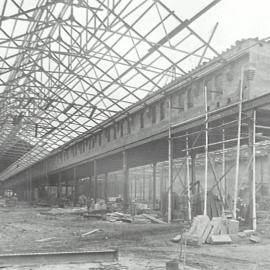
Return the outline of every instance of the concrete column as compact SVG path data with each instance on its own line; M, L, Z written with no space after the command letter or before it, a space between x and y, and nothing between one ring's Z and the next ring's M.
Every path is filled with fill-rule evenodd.
M68 195L68 183L69 182L65 181L65 192L66 198Z
M105 184L104 187L104 193L105 201L107 204L108 198L108 175L107 171L104 175L104 180Z
M30 167L28 173L29 171L28 178L28 184L29 182L28 187L28 200L31 205L32 201L32 167Z
M94 186L94 190L93 195L95 203L97 200L97 162L95 159L93 162L93 176Z
M58 176L58 180L57 193L57 197L59 200L61 196L62 184L62 173L60 172Z
M73 169L73 175L74 187L74 191L73 202L74 206L77 204L78 200L78 184L77 173L77 169L75 166Z
M91 175L89 175L89 198L92 199L94 198L93 189L93 176Z
M143 201L145 201L145 183L146 181L145 176L146 178L145 173L145 166L142 167L143 177L143 186L142 184L143 188L142 190L143 196ZM141 181L140 183L140 189L141 187Z
M123 151L123 167L124 183L124 210L126 211L128 209L129 203L129 181L128 168L127 155L126 151Z
M90 161L89 166L89 198L92 199L94 198L93 189L93 179L92 172L93 174L92 165Z
M155 206L156 202L156 164L158 163L154 162L152 166L153 172L153 209L157 208L156 207L156 204Z
M163 183L164 179L164 163L162 163L160 169L160 208L163 215L164 210L163 212L164 207L163 202L163 194L164 190L163 192L164 182Z
M264 191L263 193L264 181L264 166L263 157L261 157L260 160L260 179L261 185L260 192L263 197Z
M29 170L26 170L25 174L24 189L24 198L27 202L29 199L29 186L28 188L29 184Z

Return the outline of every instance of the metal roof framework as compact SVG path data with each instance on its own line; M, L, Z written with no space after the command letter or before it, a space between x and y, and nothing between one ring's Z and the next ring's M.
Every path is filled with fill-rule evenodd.
M165 85L176 78L187 74L189 70L204 61L220 54L210 45L216 26L208 39L201 37L190 25L220 1L215 0L188 20L182 20L160 0L51 0L3 0L0 7L0 160L11 159L16 160L0 174L2 179L7 177L11 171L20 171L48 155L55 149L92 130L102 129L105 121L126 111L130 105L142 100L146 96L160 89Z

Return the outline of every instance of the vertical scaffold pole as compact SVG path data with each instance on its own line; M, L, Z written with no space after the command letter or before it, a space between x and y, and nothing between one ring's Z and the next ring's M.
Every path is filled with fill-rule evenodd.
M189 153L188 149L189 147L188 136L186 136L186 171L187 187L188 203L188 218L190 221L192 217L191 214L191 204L190 187L190 170L189 165L190 167L189 160Z
M94 193L93 191L94 199L95 204L97 201L97 190L98 192L97 183L97 160L94 160L93 163L93 173L94 189Z
M254 109L253 116L253 133L252 140L253 138L252 147L253 147L252 154L252 164L253 168L252 173L252 226L253 230L256 230L257 226L256 209L256 144L255 146L256 140L256 112Z
M239 174L240 153L240 149L241 139L240 141L241 135L241 131L242 113L242 109L243 91L244 71L244 70L242 67L241 72L241 79L240 90L239 103L238 120L238 124L237 143L236 164L235 177L234 199L233 204L233 216L235 220L236 218L236 212L237 206L238 192Z
M223 186L223 214L225 209L224 209L226 201L226 177L225 173L226 169L226 164L225 147L225 130L223 127L222 132L222 176L224 176L223 183L222 188ZM224 122L223 123L224 125Z
M168 139L168 223L171 223L172 217L172 186L173 182L172 172L172 143L171 124L171 97L169 97L169 107L169 120Z
M205 170L204 195L204 215L207 215L207 198L208 180L208 112L207 95L207 87L205 84L204 90L205 108Z

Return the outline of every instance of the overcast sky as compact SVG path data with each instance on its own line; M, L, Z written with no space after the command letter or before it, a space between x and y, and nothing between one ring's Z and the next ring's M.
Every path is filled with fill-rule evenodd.
M206 34L210 35L211 30L214 26L216 22L219 22L219 26L213 39L212 45L220 51L230 47L237 40L244 38L256 37L263 38L270 36L270 0L223 0L219 3L199 19L196 23L192 24L193 28L197 30L200 33ZM212 1L206 0L164 0L163 2L169 6L173 10L183 19L188 19Z

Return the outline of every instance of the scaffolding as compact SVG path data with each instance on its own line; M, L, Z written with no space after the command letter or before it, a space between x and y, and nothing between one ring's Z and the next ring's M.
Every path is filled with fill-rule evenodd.
M248 164L250 191L249 207L252 229L256 230L256 158L256 109L253 110L251 114L244 113L242 108L243 106L243 93L245 73L249 72L248 68L243 66L241 70L240 86L239 91L239 100L233 105L238 107L237 118L232 121L227 122L223 119L220 125L209 127L209 115L224 110L223 108L212 111L214 112L209 111L207 100L208 94L207 96L208 90L206 85L204 85L204 95L205 123L199 131L192 132L181 135L172 136L172 124L169 120L169 134L168 138L169 146L169 158L173 155L172 151L173 147L171 142L175 142L179 141L183 144L185 142L185 156L187 166L186 169L186 187L188 198L188 215L189 221L192 217L191 212L191 199L194 194L190 194L193 189L191 185L195 184L190 182L190 171L189 156L190 151L195 151L199 149L204 149L203 155L204 161L204 174L203 205L203 214L208 216L207 207L207 203L208 193L216 187L218 191L219 198L222 203L222 215L224 215L226 210L230 212L233 218L237 219L237 212L239 193L240 156L241 146L241 141L248 139L248 147L251 155ZM233 167L235 167L234 196L232 202L232 208L226 200L226 176ZM210 155L209 148L211 146L215 146L219 147L219 153L222 157L222 173L219 179ZM234 150L236 151L235 163L226 170L226 143L232 143L235 142ZM225 128L235 127L236 124L237 130L234 139L226 139L225 132ZM168 170L169 185L168 192L172 193L174 182L172 179L173 171L173 166L169 165ZM209 142L209 133L216 134L221 133L221 140L213 143ZM215 181L213 186L209 188L208 181L209 173L208 171L209 165ZM197 140L204 132L204 140L200 146L196 146ZM249 136L244 136L242 129L243 126L248 126L248 130ZM170 204L172 194L168 198L168 213L172 211ZM190 138L195 135L197 136L193 141L193 145L189 146ZM174 123L173 127L177 127L183 123ZM226 205L230 207L230 209L226 209ZM168 223L172 220L168 218ZM172 109L169 103L170 111ZM230 148L231 152L234 148ZM169 160L169 164L173 162Z

